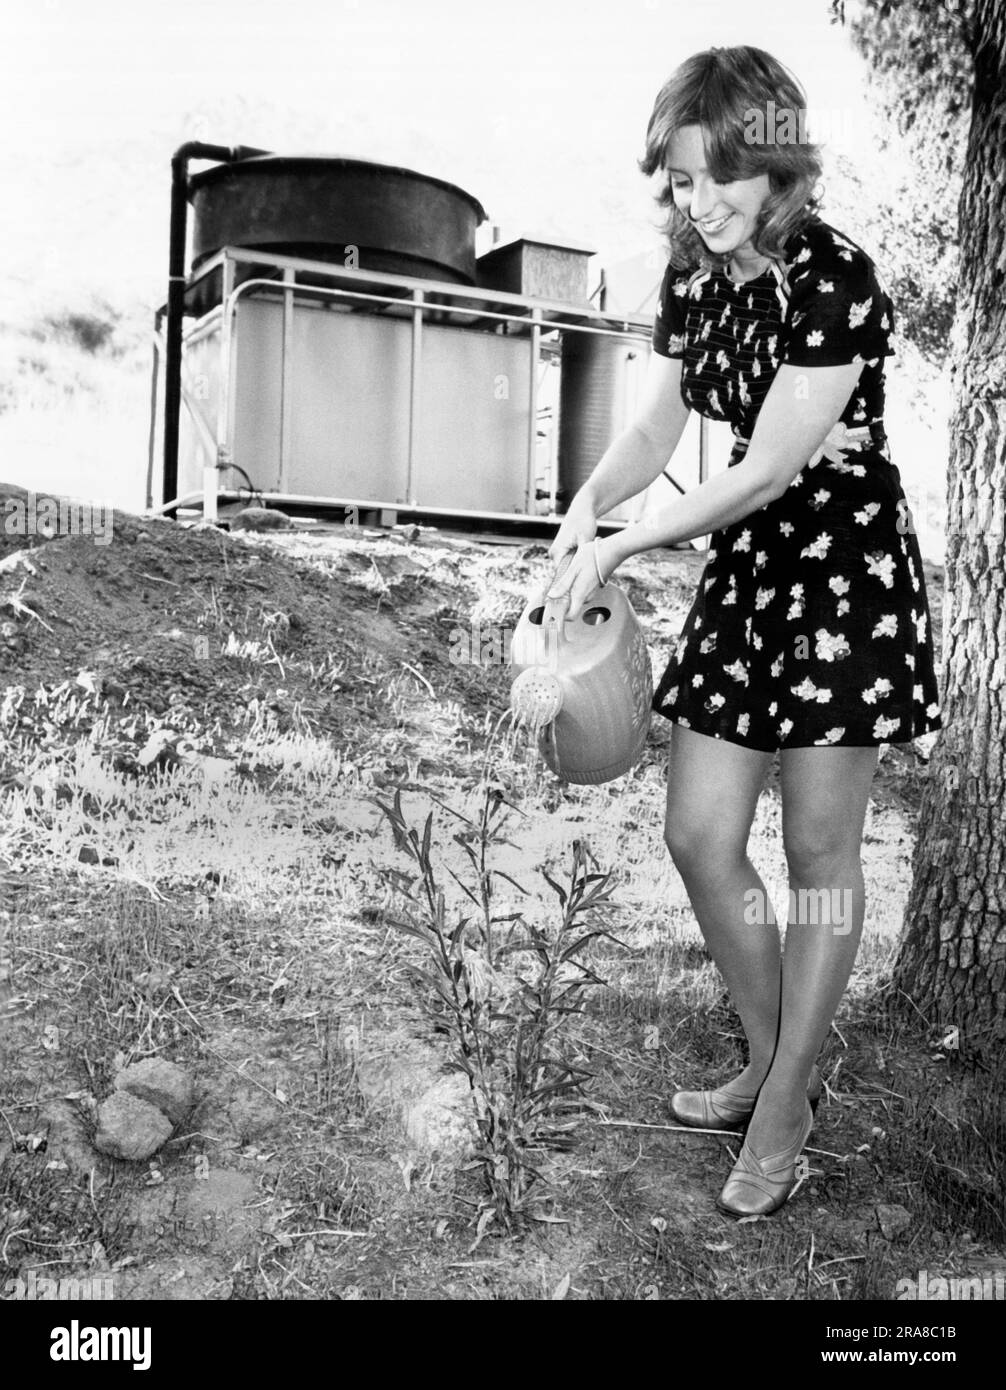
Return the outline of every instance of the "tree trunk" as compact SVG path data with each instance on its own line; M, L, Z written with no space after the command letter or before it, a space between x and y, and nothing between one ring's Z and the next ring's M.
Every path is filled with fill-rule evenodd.
M943 646L943 728L935 744L921 806L906 929L895 970L895 985L936 1028L961 1030L955 1043L972 1055L992 1057L1006 1040L1006 551L1004 544L1006 489L1006 5L1003 0L976 0L971 27L974 79L971 126L959 213L960 285L953 331L951 374L954 405L951 414Z

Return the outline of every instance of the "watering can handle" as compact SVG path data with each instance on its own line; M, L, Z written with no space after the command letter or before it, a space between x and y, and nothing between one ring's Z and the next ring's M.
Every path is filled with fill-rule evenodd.
M554 623L558 624L558 631L562 633L561 621L569 607L570 597L568 592L553 600L546 600L543 620L543 624ZM556 568L546 587L546 593L563 575L576 554L576 550L569 550L561 556Z

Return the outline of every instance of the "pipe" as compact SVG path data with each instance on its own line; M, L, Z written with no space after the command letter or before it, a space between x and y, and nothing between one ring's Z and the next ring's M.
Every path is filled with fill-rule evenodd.
M196 159L230 163L271 152L251 147L228 147L191 141L180 146L171 158L171 185L168 288L166 310L162 502L166 504L174 500L177 493L182 344L185 282L185 260L188 206L188 162Z
M159 339L161 324L166 312L166 306L162 306L155 312L152 345L152 358L150 424L148 440L148 457L145 507L149 511L153 505L153 487L158 395L160 372L161 351Z

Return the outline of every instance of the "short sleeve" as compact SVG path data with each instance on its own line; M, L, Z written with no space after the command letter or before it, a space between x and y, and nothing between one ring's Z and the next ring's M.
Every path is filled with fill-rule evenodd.
M833 366L860 361L872 362L895 353L891 340L894 329L893 304L880 284L870 258L858 248L839 240L827 264L800 266L799 259L790 270L790 295L781 344L780 362L796 366Z
M682 278L681 272L668 263L661 283L653 326L651 343L654 353L669 358L682 358L684 354L687 280Z

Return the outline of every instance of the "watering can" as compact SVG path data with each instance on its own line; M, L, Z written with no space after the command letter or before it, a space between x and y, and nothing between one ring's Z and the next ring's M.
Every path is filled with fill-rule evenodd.
M516 671L509 702L514 715L538 733L538 748L550 770L566 781L578 784L601 784L630 771L641 755L649 727L653 692L650 659L641 626L624 591L609 580L595 591L588 606L574 622L564 618L570 595L549 601L544 596L565 571L575 552L563 556L549 585L532 595L515 629L511 645L511 662Z

